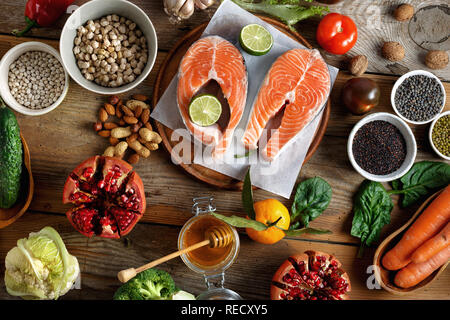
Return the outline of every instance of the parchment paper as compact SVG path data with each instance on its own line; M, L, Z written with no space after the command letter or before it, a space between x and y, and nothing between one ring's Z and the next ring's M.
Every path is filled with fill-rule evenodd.
M181 142L173 148L173 152L179 152L182 148L184 154L189 155L183 162L190 161L190 142L195 141L195 149L194 163L201 165L242 181L251 164L251 179L253 185L286 198L290 197L299 172L322 115L324 106L316 117L282 150L277 158L271 162L264 161L257 151L245 156L246 150L240 141L251 111L254 99L267 72L275 60L286 51L295 48L306 48L299 43L272 26L228 0L223 2L216 12L202 35L219 35L234 44L241 52L245 60L248 73L248 95L244 113L235 133L233 141L224 158L220 160L213 159L210 155L211 150L194 139L186 129L177 106L176 93L178 79L176 75L159 101L151 116L156 120L175 131L172 140ZM257 23L267 28L274 38L274 44L269 53L262 56L252 56L243 51L239 44L239 33L242 27L252 23ZM336 67L328 66L330 73L332 87L339 71Z

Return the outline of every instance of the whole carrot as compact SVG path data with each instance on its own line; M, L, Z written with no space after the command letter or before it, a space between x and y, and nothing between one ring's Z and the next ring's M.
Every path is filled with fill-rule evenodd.
M442 229L445 224L447 224L450 219L450 184L444 190L424 211L404 234L402 238L396 246L385 254L382 261L384 267L389 270L397 270L402 268L411 262L411 256L414 251L427 240L431 238Z
M412 254L411 258L413 263L419 263L424 262L429 259L437 253L447 247L450 243L450 221L439 233L432 238L428 240L423 244Z
M448 246L439 252L428 260L424 262L416 264L417 263L411 263L397 273L394 279L394 283L398 286L402 288L408 288L413 286L417 284L423 280L448 261L450 257L450 246Z

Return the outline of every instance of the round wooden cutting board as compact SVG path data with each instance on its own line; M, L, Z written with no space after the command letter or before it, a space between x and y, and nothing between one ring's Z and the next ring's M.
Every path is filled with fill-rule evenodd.
M155 122L157 129L162 138L165 147L177 163L187 172L196 178L213 186L226 189L237 190L242 190L242 182L230 177L197 164L186 164L181 161L181 156L172 152L173 147L179 142L170 140L173 130L156 121ZM153 96L153 106L154 108L178 70L179 64L184 55L193 42L200 38L208 23L204 23L191 31L178 41L169 53L162 65L157 76ZM321 120L309 149L305 158L304 163L308 161L316 150L320 143L325 132L330 114L330 101L328 100L323 113ZM278 21L267 17L259 16L262 20L273 25L278 29L308 48L313 48L300 34L290 29L285 25ZM193 151L190 159L193 159Z

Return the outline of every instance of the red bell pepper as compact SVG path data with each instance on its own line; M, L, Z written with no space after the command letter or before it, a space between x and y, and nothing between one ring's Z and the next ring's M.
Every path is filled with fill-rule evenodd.
M25 14L25 18L27 25L25 29L21 31L15 30L12 33L17 36L22 36L32 28L36 26L37 27L47 27L51 25L66 11L68 6L74 2L74 0L30 0L26 3Z

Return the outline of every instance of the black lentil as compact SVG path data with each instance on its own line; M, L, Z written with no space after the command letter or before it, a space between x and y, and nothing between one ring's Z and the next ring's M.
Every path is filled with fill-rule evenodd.
M407 149L405 139L397 127L386 121L380 120L376 120L363 125L356 133L352 145L354 159L361 168L370 173L376 175L385 175L393 172L400 168L406 157Z
M441 153L445 156L450 157L450 115L445 115L438 119L435 124L433 128L432 135L432 139L433 143L436 148Z
M429 120L439 113L444 103L443 99L444 97L442 89L437 80L431 77L423 75L414 75L405 79L399 86L396 91L394 99L395 105L399 113L406 118L410 120L420 122Z

